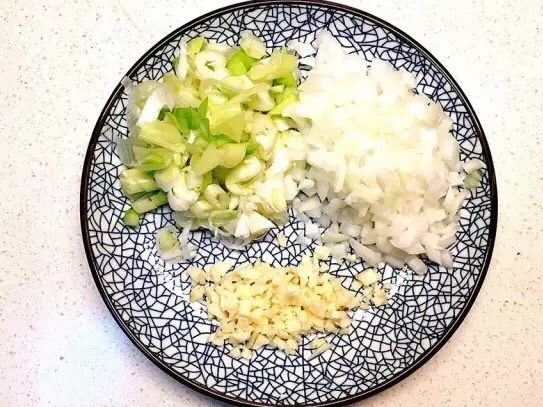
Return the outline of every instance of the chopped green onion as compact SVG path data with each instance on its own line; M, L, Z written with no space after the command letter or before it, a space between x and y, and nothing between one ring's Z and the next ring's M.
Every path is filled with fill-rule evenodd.
M181 87L183 85L182 84L178 77L174 73L170 72L167 73L163 75L163 82L173 93L177 93Z
M201 200L199 200L190 207L190 212L195 216L198 218L205 218L209 216L213 208L211 204L202 198Z
M273 80L272 84L275 86L279 85L290 86L296 86L296 80L295 76L293 72L291 72L283 76Z
M150 80L149 81L145 81L138 84L135 88L135 103L139 108L143 108L144 104L151 94L160 84L158 81Z
M297 100L299 93L296 87L290 86L286 86L282 92L275 95L275 102L278 104L287 99L291 96L294 95Z
M258 92L255 96L254 94L249 101L248 106L251 109L263 112L266 112L272 109L275 105L274 99L271 96L266 90L262 92Z
M158 120L164 120L167 113L170 113L171 115L171 110L168 108L162 108L159 113Z
M159 230L156 235L158 250L163 253L166 252L170 252L175 249L179 247L179 242L173 231L166 227Z
M205 98L200 104L197 109L198 113L203 117L205 118L207 113L209 103L208 98Z
M241 141L243 132L245 125L245 112L240 112L234 116L222 122L215 124L213 129L215 134L221 134L225 135L232 140L237 142Z
M225 225L236 218L237 212L233 210L227 209L223 209L219 210L215 210L210 213L209 217L209 221L211 225L216 227Z
M253 154L258 148L259 147L258 143L252 142L251 142L247 144L247 145L245 153L246 156L249 155Z
M235 144L235 143L224 144L220 149L221 151L221 163L220 165L226 168L233 168L242 162L246 154L246 144L244 143Z
M243 32L241 36L240 46L243 51L250 57L256 59L261 59L266 53L266 47L263 41L261 40L253 34L249 32Z
M209 122L205 115L205 111L207 107L202 108L203 113L197 109L188 107L186 108L174 108L172 111L172 115L175 119L176 126L179 131L184 134L188 134L189 130L197 130L204 134L209 133ZM204 104L207 105L207 102ZM204 105L200 105L201 107Z
M224 79L219 83L218 88L222 94L230 98L239 94L253 87L254 83L245 75L241 75L239 76L230 76Z
M121 186L124 194L128 195L132 195L143 192L148 192L153 191L158 189L158 186L152 177L148 175L144 172L137 168L133 168L131 169L127 169L122 172L120 178Z
M173 188L173 187L179 180L183 176L180 169L177 164L172 164L167 168L160 171L155 172L154 177L157 184L163 191L168 191Z
M215 208L223 209L228 207L229 201L229 195L217 184L209 184L204 190L204 196L209 203Z
M132 207L137 213L142 214L150 211L155 209L160 206L165 205L168 201L167 195L164 191L159 191L154 193L146 195L136 200L132 203Z
M245 126L245 113L239 104L227 103L228 104L214 106L210 113L211 120L210 127L212 134L224 134L234 141L238 142L241 141L242 134Z
M295 95L291 94L291 95L284 99L269 112L269 115L272 116L276 115L280 115L287 106L291 104L296 102L299 98Z
M166 148L174 152L181 153L185 151L185 145L182 137L177 128L170 124L160 121L153 121L142 124L140 135L140 139L154 145Z
M279 51L274 51L268 61L263 60L253 65L248 74L249 78L254 81L264 81L277 79L289 74L295 70L297 63L297 58L293 55L288 53L284 50L277 50Z
M205 151L198 157L193 157L191 160L191 167L193 171L197 174L204 174L212 170L216 167L220 165L222 161L220 152L217 147L213 144L209 144Z
M204 49L207 43L207 41L204 37L198 36L191 40L187 43L187 53L190 57L195 55L203 49Z
M227 68L230 73L234 76L240 76L245 74L249 71L248 70L242 60L234 54L229 60L227 64Z
M286 202L281 179L276 179L261 191L261 184L277 174L268 171L275 163L276 148L283 148L288 144L279 132L289 127L288 119L280 116L286 106L298 98L295 71L298 59L284 49L272 52L268 59L265 43L250 33L244 32L239 47L229 47L223 44L209 43L202 37L197 37L181 47L179 54L173 61L174 71L165 74L157 81L149 81L133 86L129 108L132 119L137 123L126 142L117 143L124 164L131 168L121 174L121 187L133 206L123 216L126 226L137 226L143 214L167 203L191 228L206 227L217 233L234 233L240 216L257 219L250 232L260 223L279 218L278 210L283 212ZM172 230L161 230L157 235L157 248L170 259L182 252ZM149 99L158 88L168 94L169 101L156 106L152 114L142 115L141 111ZM248 217L247 211L258 212Z
M172 160L172 155L171 151L164 149L150 149L134 146L133 148L136 159L138 164L138 169L145 172L155 171L160 170L166 168L171 164Z
M277 94L282 93L284 91L285 87L285 85L273 85L270 89L271 92Z
M235 76L243 75L249 71L256 61L256 59L249 56L243 49L239 49L239 50L232 54L227 63L227 68L230 73Z
M466 175L465 183L464 183L466 188L471 189L480 187L482 179L482 172L480 169L472 172Z
M136 211L131 208L125 212L125 213L123 217L123 223L127 226L135 227L139 225L140 220L140 216Z

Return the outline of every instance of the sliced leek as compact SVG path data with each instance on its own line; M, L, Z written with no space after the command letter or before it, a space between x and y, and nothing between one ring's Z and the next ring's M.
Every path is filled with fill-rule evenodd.
M286 217L287 202L293 198L291 170L303 168L297 157L291 158L284 152L290 129L295 128L292 120L281 117L284 108L298 100L297 79L297 58L284 48L268 52L264 42L249 32L243 32L239 48L210 42L201 36L182 43L173 61L173 72L165 73L161 79L133 85L127 80L125 86L130 94L128 112L133 124L130 139L117 140L118 150L124 164L130 167L123 170L120 177L123 192L130 199L131 207L122 219L126 225L136 227L145 213L167 203L175 212L176 222L184 227L207 227L216 233L232 235L245 239L257 238ZM172 251L165 244L172 241L167 232L159 232L159 251Z

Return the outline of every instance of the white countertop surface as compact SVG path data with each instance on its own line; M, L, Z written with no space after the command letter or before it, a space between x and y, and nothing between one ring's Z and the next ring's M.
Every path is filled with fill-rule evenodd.
M219 406L216 402L185 387L155 367L134 347L112 319L94 284L84 253L79 224L79 187L83 158L94 123L114 86L131 65L152 45L176 27L205 12L231 2L224 0L129 1L111 0L101 2L5 0L0 4L0 191L0 399L3 406ZM494 254L488 276L471 312L446 346L420 370L399 384L358 405L369 406L543 406L543 212L543 4L542 0L492 1L386 1L352 0L345 2L368 11L403 29L430 50L451 72L471 100L488 137L497 172L499 196L499 223Z

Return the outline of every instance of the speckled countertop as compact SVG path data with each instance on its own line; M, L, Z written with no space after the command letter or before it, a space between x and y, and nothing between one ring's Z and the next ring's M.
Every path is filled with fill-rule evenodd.
M0 406L219 406L215 402L182 386L150 363L128 340L109 314L96 289L86 261L79 228L79 182L84 153L96 118L114 86L138 57L163 36L188 20L230 2L185 0L148 2L121 0L100 2L11 0L1 2L0 47L0 191ZM407 379L359 406L543 406L543 397L543 193L543 77L541 69L543 65L543 4L542 0L494 1L350 1L346 2L375 14L410 33L444 63L468 95L486 131L497 169L500 212L497 239L490 271L473 309L450 341L431 361Z

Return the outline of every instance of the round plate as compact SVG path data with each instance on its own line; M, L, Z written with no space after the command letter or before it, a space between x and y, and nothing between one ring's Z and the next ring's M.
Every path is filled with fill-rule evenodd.
M154 231L172 222L170 210L163 208L147 215L139 229L124 228L121 217L128 204L120 190L118 178L122 168L111 138L128 136L125 118L126 95L122 84L118 85L107 102L95 126L84 163L81 188L81 225L88 261L100 293L117 322L138 348L163 370L183 383L210 396L239 405L340 405L367 397L403 379L427 361L451 336L471 307L487 272L495 237L497 214L497 193L491 156L482 128L466 97L447 71L429 52L403 32L376 17L352 8L322 1L250 1L211 12L177 29L149 50L126 74L133 80L156 79L172 68L171 61L181 39L202 35L209 39L235 45L242 31L250 30L266 41L269 48L281 46L291 39L313 41L317 32L326 28L350 52L356 52L369 58L377 56L420 76L419 90L441 105L454 122L453 132L461 147L461 159L478 158L486 163L482 186L471 193L462 210L457 242L453 248L454 270L448 270L429 263L429 271L423 278L388 266L380 268L385 280L392 284L394 295L388 306L356 313L351 335L331 336L332 348L320 356L312 358L308 338L300 347L298 354L291 356L266 348L257 352L250 361L231 359L224 348L208 344L205 338L215 329L200 306L190 304L187 298L190 284L185 272L188 264L164 264L154 250ZM274 230L244 251L229 250L207 232L194 232L190 240L197 248L197 255L193 262L201 266L229 257L239 263L263 259L276 265L296 264L302 254L312 251L295 243L296 235L304 226L291 218L291 222L280 229L290 241L287 249L276 246ZM349 284L351 277L363 268L364 264L331 263L329 271Z

